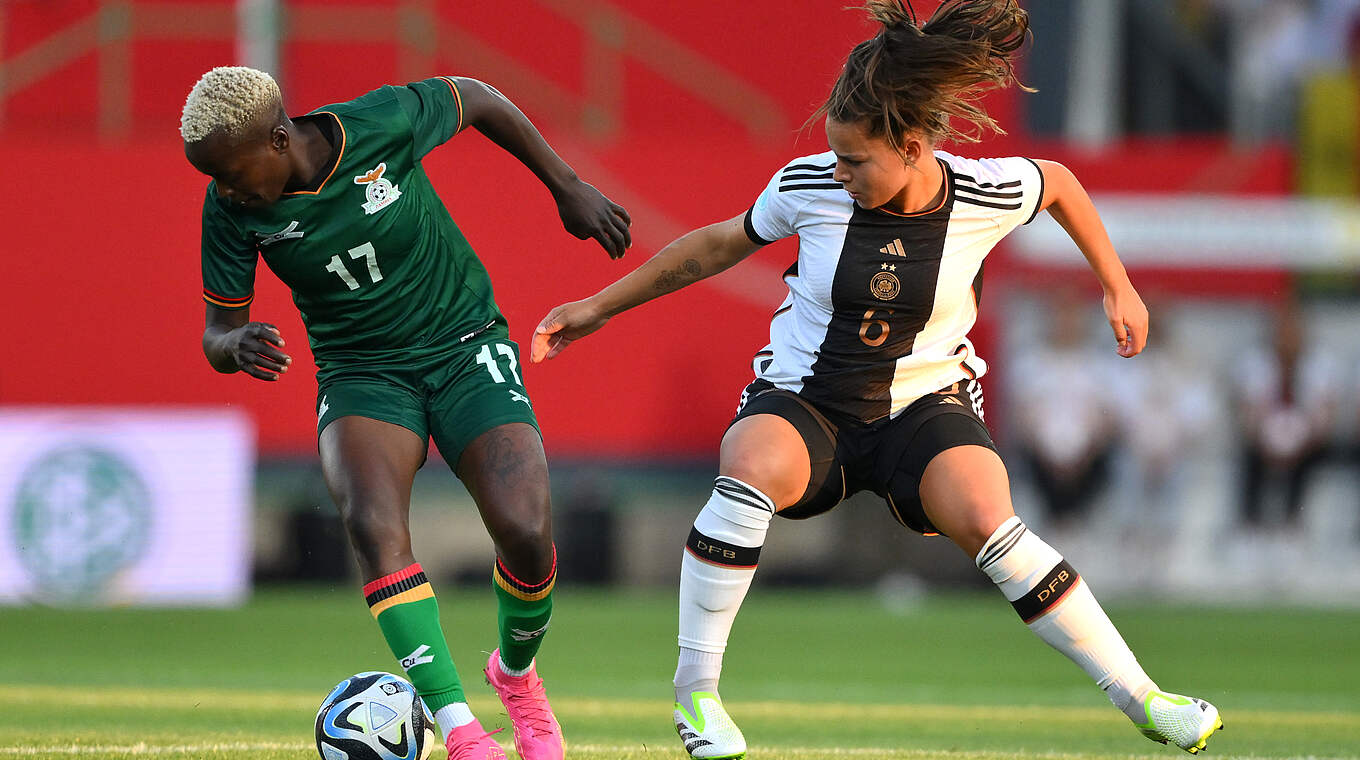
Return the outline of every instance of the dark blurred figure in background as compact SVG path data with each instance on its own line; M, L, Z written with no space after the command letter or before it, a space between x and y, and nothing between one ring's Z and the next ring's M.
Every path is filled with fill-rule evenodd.
M1328 457L1341 386L1340 362L1323 346L1308 338L1306 321L1298 303L1290 298L1273 313L1273 342L1249 349L1234 376L1234 399L1241 436L1240 511L1245 525L1252 528L1276 523L1267 512L1267 497L1278 488L1283 487L1283 512L1279 521L1291 528L1298 526L1311 476Z
M1217 427L1227 414L1217 397L1214 379L1205 373L1203 353L1196 350L1195 341L1186 335L1186 318L1180 314L1173 298L1147 299L1151 304L1149 334L1153 339L1143 357L1147 361L1122 365L1108 394L1115 399L1121 427L1120 437L1129 469L1126 486L1121 486L1119 517L1124 533L1142 528L1152 542L1164 541L1169 525L1184 525L1197 498L1192 493L1195 471L1202 461L1204 448L1219 445L1213 438Z
M1118 424L1109 357L1088 342L1086 302L1079 294L1065 291L1054 295L1047 340L1016 357L1010 377L1017 402L1014 434L1021 458L1055 528L1066 528L1089 513L1096 498L1102 494L1110 481Z

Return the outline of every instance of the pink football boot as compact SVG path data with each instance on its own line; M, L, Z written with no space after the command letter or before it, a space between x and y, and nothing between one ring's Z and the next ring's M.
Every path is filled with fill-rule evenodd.
M560 726L551 709L541 680L532 666L529 672L518 677L505 674L500 667L499 649L491 654L484 672L487 681L497 693L505 707L514 729L514 745L522 760L564 760L564 745Z
M477 720L456 728L449 734L446 744L449 760L507 760L507 754L492 737L495 732L486 732Z

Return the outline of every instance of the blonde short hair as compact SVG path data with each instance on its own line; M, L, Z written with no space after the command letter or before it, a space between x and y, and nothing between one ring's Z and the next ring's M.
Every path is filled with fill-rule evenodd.
M180 134L185 142L198 142L213 133L222 133L235 138L243 137L264 118L273 117L282 110L281 94L278 85L270 74L252 67L215 67L203 75L194 86L186 99L181 118Z

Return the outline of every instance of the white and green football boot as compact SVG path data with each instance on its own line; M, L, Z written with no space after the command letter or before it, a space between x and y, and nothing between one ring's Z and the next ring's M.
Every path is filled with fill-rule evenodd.
M691 704L688 708L677 701L674 706L674 717L676 729L688 754L695 760L740 760L746 756L746 743L743 735L723 707L720 697L715 692L697 691L690 695Z
M1135 723L1136 727L1151 740L1164 744L1172 743L1192 754L1197 754L1206 748L1207 741L1214 732L1224 726L1217 707L1201 699L1151 690L1144 699L1143 708L1148 720L1144 723Z

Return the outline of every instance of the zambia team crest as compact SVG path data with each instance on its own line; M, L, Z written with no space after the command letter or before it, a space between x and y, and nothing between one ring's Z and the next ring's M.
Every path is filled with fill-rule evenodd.
M366 214L374 214L394 202L401 196L401 192L395 184L382 176L387 169L384 161L374 168L361 175L354 177L354 184L366 185L366 202L362 204Z

